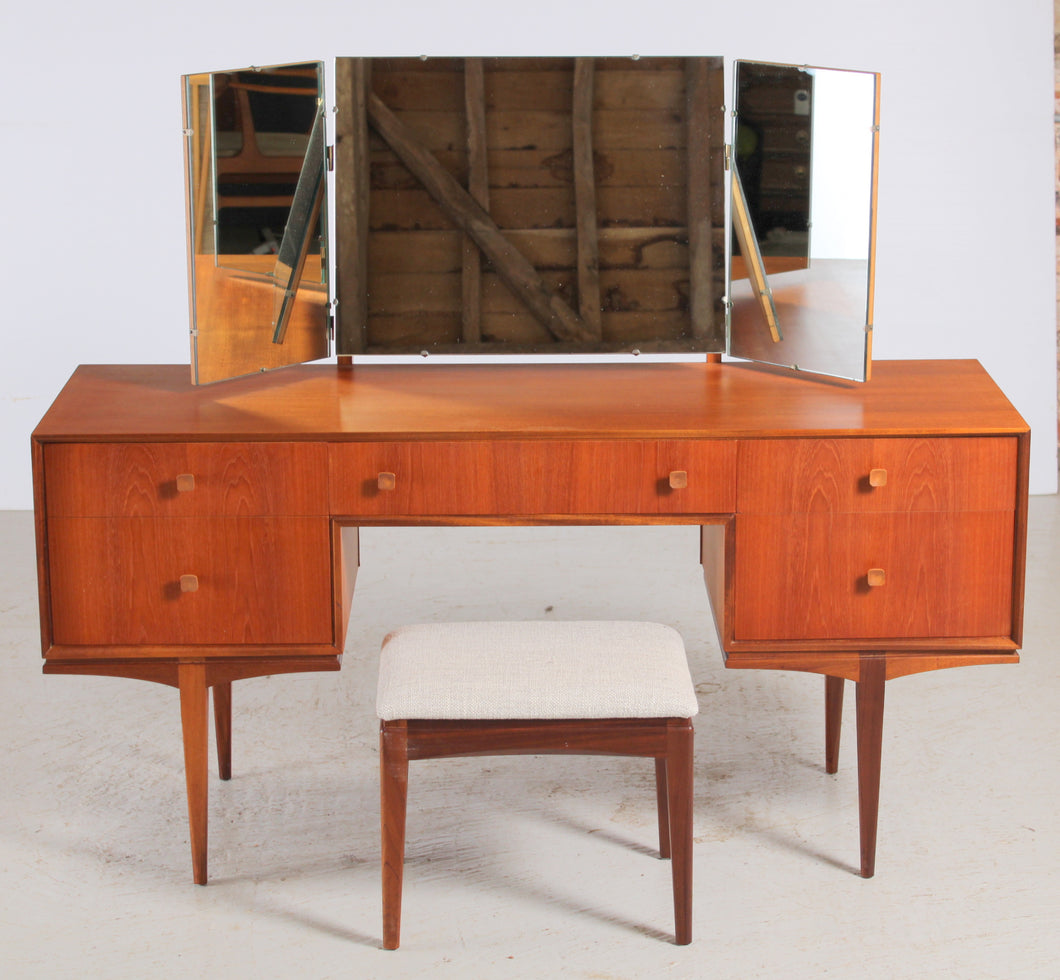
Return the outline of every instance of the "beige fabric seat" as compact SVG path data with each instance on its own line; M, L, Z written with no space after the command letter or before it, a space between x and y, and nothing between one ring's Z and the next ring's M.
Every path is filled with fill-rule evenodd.
M450 756L553 753L645 756L655 758L661 857L672 857L676 942L691 942L692 723L698 707L680 633L656 623L601 621L579 622L530 621L423 624L396 629L383 640L376 707L380 720L384 947L394 949L399 943L409 760Z

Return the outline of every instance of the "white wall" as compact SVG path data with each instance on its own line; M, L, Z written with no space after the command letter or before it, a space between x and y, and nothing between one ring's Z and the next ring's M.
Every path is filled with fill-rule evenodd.
M184 72L346 55L429 54L708 54L875 70L883 73L875 357L976 357L982 361L1035 430L1032 491L1056 490L1055 344L1052 119L1052 9L1048 0L956 5L950 0L803 0L765 0L744 4L650 0L519 0L466 0L458 5L431 0L322 0L298 4L267 0L154 5L138 0L4 4L0 32L6 84L0 111L4 296L0 308L5 354L0 361L0 509L31 507L28 434L77 363L188 361L179 77Z

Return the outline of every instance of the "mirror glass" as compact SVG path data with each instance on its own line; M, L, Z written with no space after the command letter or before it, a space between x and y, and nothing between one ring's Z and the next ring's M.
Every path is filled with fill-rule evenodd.
M724 71L721 57L475 58L338 58L336 147L338 324L336 347L339 354L660 351L720 351L724 349Z
M730 272L728 352L733 356L855 380L867 379L871 361L872 302L879 109L879 75L872 73L740 61L735 64L732 151Z
M189 75L183 78L185 122L193 382L205 383L327 356L329 352L326 234L326 157L323 118L323 64L308 63Z

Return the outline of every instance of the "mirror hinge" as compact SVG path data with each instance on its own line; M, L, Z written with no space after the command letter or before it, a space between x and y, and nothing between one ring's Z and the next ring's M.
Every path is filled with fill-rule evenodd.
M330 145L326 145L325 149L326 161L326 167L327 171L332 172L334 171L334 144Z
M731 144L724 144L724 169L728 172L731 168L731 151L732 149Z
M328 311L326 319L326 327L328 340L329 344L334 344L336 333L336 310L338 305L338 301L337 297L333 297L328 304Z

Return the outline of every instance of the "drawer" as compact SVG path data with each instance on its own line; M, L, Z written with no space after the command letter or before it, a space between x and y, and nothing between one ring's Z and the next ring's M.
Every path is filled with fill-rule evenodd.
M328 518L56 518L49 521L48 555L53 635L55 644L119 645L150 644L328 644L333 643L330 533Z
M737 516L734 570L734 637L738 640L781 640L883 638L992 637L1011 636L1014 547L1014 514L994 511L977 513L837 514L766 514ZM869 569L883 570L883 584L869 585Z
M352 516L435 516L650 515L731 513L735 504L735 443L721 440L495 440L386 443L332 444L329 448L331 505L333 514Z
M738 473L739 513L876 513L918 511L958 512L962 511L1014 510L1016 501L1017 439L1008 437L749 440L740 443Z
M325 515L327 511L325 444L303 443L147 443L51 444L44 448L44 485L48 517L97 517Z

